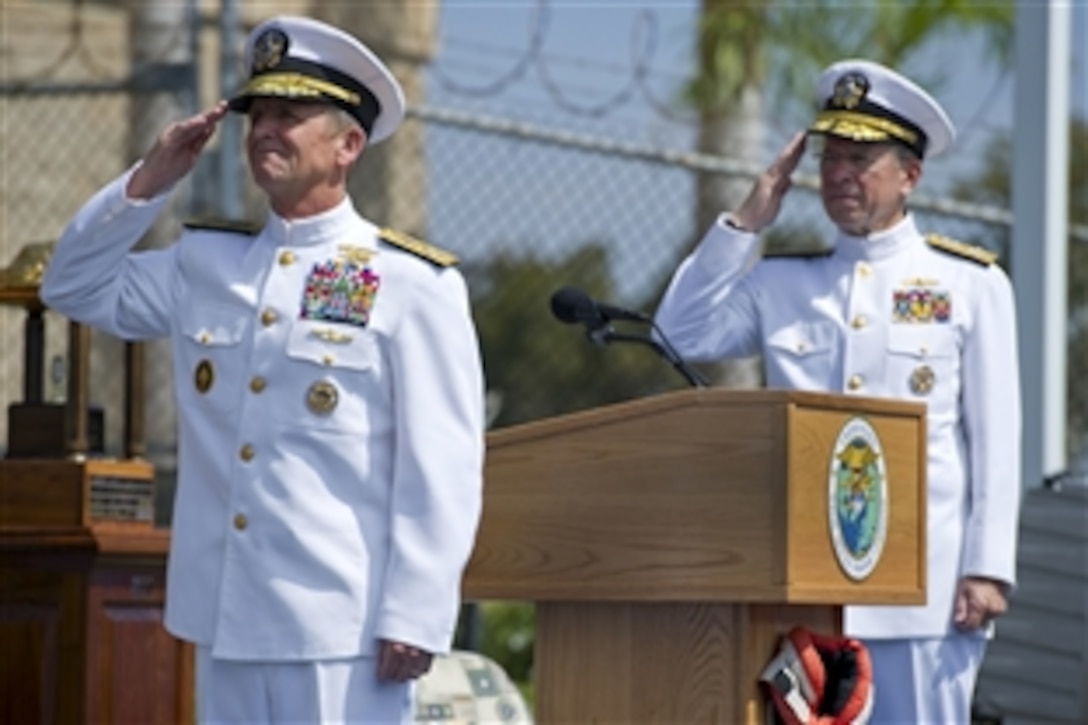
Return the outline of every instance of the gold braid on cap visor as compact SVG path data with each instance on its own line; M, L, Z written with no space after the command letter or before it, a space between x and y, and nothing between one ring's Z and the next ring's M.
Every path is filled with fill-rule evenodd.
M918 134L888 119L842 110L821 111L812 127L811 131L840 135L860 141L876 141L885 140L890 136L912 145L918 143Z
M332 83L298 73L265 73L251 79L241 91L241 95L254 95L269 94L290 97L314 98L323 95L333 98L353 106L359 105L361 100L359 95Z

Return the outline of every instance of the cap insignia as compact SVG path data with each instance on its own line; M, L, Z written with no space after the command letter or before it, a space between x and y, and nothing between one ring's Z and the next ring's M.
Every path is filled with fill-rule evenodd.
M278 66L286 54L289 44L289 39L283 31L277 28L271 28L260 35L255 41L253 51L252 71L256 74Z
M972 261L985 266L991 266L998 258L998 254L980 246L972 245L938 234L931 234L926 236L926 241L932 247Z
M857 107L866 96L870 88L869 81L865 75L857 71L852 71L843 75L836 81L830 105L837 108L853 109Z
M448 267L458 264L459 258L455 254L417 239L409 235L387 228L379 230L379 237L384 241L392 245L409 252L440 267Z

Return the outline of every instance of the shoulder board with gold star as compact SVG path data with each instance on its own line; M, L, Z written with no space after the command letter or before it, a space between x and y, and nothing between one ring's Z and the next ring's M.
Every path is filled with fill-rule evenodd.
M969 260L985 266L991 266L997 259L999 255L981 246L971 245L939 234L931 234L926 236L926 241L931 247Z
M455 265L460 261L457 255L403 233L388 228L384 228L379 231L379 237L385 242L411 253L440 267L449 267Z
M259 233L262 225L249 221L214 218L200 218L184 222L184 227L191 230L202 231L215 231L242 234L253 236Z
M814 249L810 248L808 249L773 249L765 250L763 254L763 259L788 259L795 258L800 259L813 258L811 259L829 257L834 251L829 248L820 248Z

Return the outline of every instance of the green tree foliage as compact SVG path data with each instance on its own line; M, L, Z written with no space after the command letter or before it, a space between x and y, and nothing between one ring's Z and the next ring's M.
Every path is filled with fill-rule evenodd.
M533 703L532 671L535 634L535 607L529 602L487 601L478 603L478 609L474 613L484 625L479 631L479 641L473 644L475 650L497 662L517 686L529 704ZM457 646L466 646L461 641Z
M562 325L550 312L550 297L556 289L566 285L579 287L598 300L615 300L615 288L610 277L607 253L602 245L589 243L564 260L547 261L531 257L498 256L483 268L468 271L489 392L502 401L492 427L509 425L627 400L676 388L684 381L647 346L617 342L602 348L589 342L581 325ZM646 329L637 327L629 331L644 333Z
M1071 238L1069 243L1068 306L1070 315L1067 382L1068 420L1071 454L1088 441L1088 336L1088 243ZM1004 207L1011 206L1012 193L1011 166L1012 149L1009 137L999 137L988 145L980 171L970 178L958 181L953 190L954 196L964 200ZM1071 224L1088 225L1088 119L1073 119L1070 127L1069 192L1069 220ZM1009 241L1007 232L999 242L999 249L1007 250Z
M685 90L685 99L697 109L720 108L736 100L744 87L764 87L766 97L784 107L795 107L799 100L806 104L811 100L814 77L823 67L840 58L860 57L903 68L934 41L956 34L980 31L990 54L999 62L1006 63L1011 55L1015 9L1013 1L937 0L926 2L904 2L900 0L870 0L866 2L844 2L840 0L810 0L804 3L784 0L704 0L700 34L700 68ZM928 88L939 86L941 78L915 78Z

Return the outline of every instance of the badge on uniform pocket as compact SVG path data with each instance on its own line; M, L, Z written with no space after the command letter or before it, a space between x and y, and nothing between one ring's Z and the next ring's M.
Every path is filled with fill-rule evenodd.
M215 377L213 365L209 359L202 359L198 364L194 373L194 383L198 393L205 394L213 387Z
M307 406L313 414L325 416L331 413L336 407L338 403L338 393L336 388L332 383L325 381L316 381L308 387L306 399Z
M935 371L928 365L921 365L912 372L910 379L910 388L913 393L917 395L928 395L933 389L935 382Z

